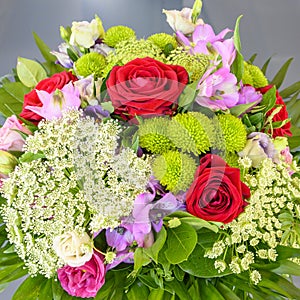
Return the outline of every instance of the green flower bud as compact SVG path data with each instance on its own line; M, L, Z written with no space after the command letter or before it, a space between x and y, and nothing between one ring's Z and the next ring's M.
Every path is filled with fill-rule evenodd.
M0 151L0 173L7 175L13 171L18 162L17 158L8 152L1 150Z

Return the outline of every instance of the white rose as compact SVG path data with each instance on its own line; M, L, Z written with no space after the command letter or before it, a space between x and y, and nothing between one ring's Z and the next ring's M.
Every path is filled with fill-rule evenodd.
M188 8L184 8L180 11L176 10L163 10L163 13L165 13L167 18L168 23L175 32L179 31L186 35L193 33L197 25L202 24L203 24L203 20L202 19L198 19L195 25L192 21L192 9Z
M96 40L104 35L104 31L101 20L97 17L90 22L90 23L86 21L76 22L72 22L70 41L70 44L74 46L78 46L86 48L89 48L94 45Z
M55 237L53 243L53 247L57 255L67 264L72 267L78 267L84 264L92 258L93 252L93 241L87 233L80 234L75 231L74 231Z

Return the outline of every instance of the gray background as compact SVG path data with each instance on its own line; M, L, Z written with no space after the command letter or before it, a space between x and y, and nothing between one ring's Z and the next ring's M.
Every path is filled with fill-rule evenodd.
M48 1L40 0L0 0L0 77L9 73L15 67L18 56L40 60L41 57L32 37L33 30L54 50L61 41L59 34L59 25L70 26L72 21L91 20L96 13L103 21L105 28L115 25L121 24L130 26L135 29L139 37L147 36L153 33L162 31L171 32L162 13L162 9L180 9L185 6L192 6L193 0L52 0ZM295 57L283 86L286 86L300 80L300 0L203 0L203 12L201 16L205 22L211 24L217 33L226 27L233 29L238 16L243 14L240 27L243 54L247 60L254 53L258 54L256 62L260 67L271 56L273 56L268 74L271 80L275 72L289 57ZM12 292L17 285L13 284L7 291L0 295L0 299L5 300L11 299Z

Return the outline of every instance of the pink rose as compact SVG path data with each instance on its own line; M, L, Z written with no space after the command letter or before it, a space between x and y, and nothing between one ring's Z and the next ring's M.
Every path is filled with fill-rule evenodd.
M103 285L105 281L105 275L106 271L102 256L95 251L91 259L83 265L79 267L75 267L65 266L57 270L59 280L63 288L66 292L72 296L80 297L85 298L95 297L98 291Z
M22 151L23 146L25 142L24 138L21 135L18 131L20 131L26 134L31 134L31 133L27 128L20 124L16 116L14 115L8 118L7 118L3 126L0 130L0 150L9 151Z

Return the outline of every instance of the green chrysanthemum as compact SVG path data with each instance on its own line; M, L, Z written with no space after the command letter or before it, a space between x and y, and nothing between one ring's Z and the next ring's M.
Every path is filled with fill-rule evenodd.
M128 40L121 42L116 46L115 51L110 52L106 58L108 62L108 64L104 71L104 78L108 74L112 67L116 65L123 65L136 58L142 58L149 57L155 59L159 61L165 62L165 58L161 51L159 47L155 45L151 42L143 39L137 40L133 38L133 39Z
M106 64L106 60L104 56L100 54L95 52L91 52L84 55L79 58L75 63L75 69L77 74L81 76L86 77L92 74L94 74L95 79L101 77L103 69L105 68Z
M229 153L224 156L224 159L228 165L235 168L239 168L239 166L238 162L239 156L235 153Z
M254 86L252 87L258 88L263 87L268 85L268 81L264 74L263 73L260 68L254 65L244 62L244 71L242 79L242 81L244 84L248 84Z
M126 26L120 25L111 27L106 31L104 39L104 43L111 47L116 47L116 45L120 42L131 39L136 37L135 32L134 30Z
M213 126L210 119L205 115L199 112L189 112L184 114L178 114L173 118L168 127L168 136L175 145L178 148L182 151L192 153L197 155L204 152L208 151L211 145L209 136L213 136Z
M139 129L138 131L140 146L153 153L157 154L161 154L171 149L175 149L174 145L171 140L167 136L167 129L171 121L169 118L158 117L156 118L146 119L143 123L139 125Z
M177 42L174 36L164 33L158 33L150 36L147 40L153 43L157 46L162 50L164 50L167 45L170 44L172 45L174 49L177 47Z
M177 151L168 151L162 155L155 158L153 165L153 171L154 175L160 182L164 186L170 191L176 194L180 191L184 191L187 190L193 181L196 168L196 164L193 158L187 154L181 153Z
M224 142L224 145L219 145L220 150L225 150L225 153L237 152L242 150L246 143L247 137L246 139L247 133L244 125L240 119L230 114L223 115L219 115L217 119L218 121L216 125L220 129L216 128L216 132L220 132Z
M198 54L192 55L185 49L181 47L178 47L178 48L172 51L168 57L169 63L182 66L186 69L189 74L189 77L191 81L195 81L200 79L203 75L209 65L210 61L208 56L203 54Z

